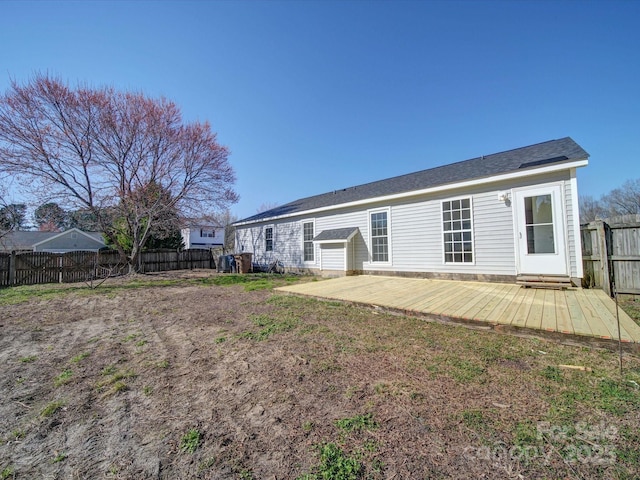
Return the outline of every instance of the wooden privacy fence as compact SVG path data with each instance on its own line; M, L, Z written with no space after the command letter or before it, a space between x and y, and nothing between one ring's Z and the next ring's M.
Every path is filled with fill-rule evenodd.
M82 251L77 251L65 253L25 252L0 253L0 287L53 283L70 283L121 275L129 270L127 265L121 261L118 252L109 250L100 252ZM185 269L202 268L206 269L215 268L215 262L211 251L202 249L191 249L182 251L168 250L152 250L143 252L139 258L139 269L140 273L146 273Z
M611 224L600 220L581 226L581 231L584 275L583 286L601 288L609 295L613 295L613 281L618 293L640 295L640 215L631 215L610 220Z

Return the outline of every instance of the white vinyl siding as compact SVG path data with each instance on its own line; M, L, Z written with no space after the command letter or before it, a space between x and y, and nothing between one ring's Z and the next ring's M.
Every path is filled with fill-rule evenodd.
M570 276L582 278L583 274L581 243L580 234L579 211L577 199L578 198L577 185L577 181L574 170L570 180L565 182L564 197L567 222L567 251L569 256Z

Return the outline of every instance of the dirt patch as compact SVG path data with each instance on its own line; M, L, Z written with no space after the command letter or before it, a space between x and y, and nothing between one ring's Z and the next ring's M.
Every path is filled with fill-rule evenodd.
M212 286L210 272L184 272L141 278L151 285L133 286L130 279L115 281L92 291L81 286L54 297L3 306L0 346L0 386L4 394L0 402L0 464L4 478L230 478L280 479L319 475L330 467L323 463L323 446L333 445L359 465L352 478L473 478L592 477L631 478L638 474L638 434L640 399L631 387L605 405L601 383L616 372L616 355L545 343L545 355L540 355L540 340L517 338L378 313L366 308L275 294L268 288L248 292L244 285ZM604 442L602 424L612 427L606 441L616 460L599 450L571 459L565 447L588 445L577 441L575 426L581 422L601 428L588 439L592 445ZM579 363L593 367L594 373L557 371L554 364ZM640 380L640 366L636 358L625 358L628 381ZM189 432L195 432L192 454L186 447ZM575 427L560 439L558 431L568 426ZM540 425L549 425L549 432L540 434Z

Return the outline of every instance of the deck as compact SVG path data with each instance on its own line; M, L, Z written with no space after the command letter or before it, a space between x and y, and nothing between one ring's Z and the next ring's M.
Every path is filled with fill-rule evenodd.
M576 336L618 341L618 335L615 302L601 290L574 288L562 290L523 288L517 285L509 284L361 275L344 277L277 288L279 291L378 306L412 314L430 315L453 321L474 322L548 332L556 332ZM622 342L640 344L640 327L623 310L619 309Z

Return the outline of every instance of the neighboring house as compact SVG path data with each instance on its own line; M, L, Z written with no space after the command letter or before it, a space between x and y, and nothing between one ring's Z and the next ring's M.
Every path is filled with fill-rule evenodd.
M512 281L520 275L554 275L571 278L576 284L583 275L581 251L576 168L588 165L588 153L568 137L362 185L301 199L236 222L236 251L253 253L255 262L264 263L281 260L287 268L332 275L355 273L392 274L447 278Z
M225 234L224 227L213 225L191 225L181 230L181 233L185 249L206 249L224 246Z
M34 251L56 253L63 253L73 251L97 251L106 246L101 232L85 232L76 228L61 232L19 231L10 232L6 235L0 238L0 251L10 252L13 251Z

